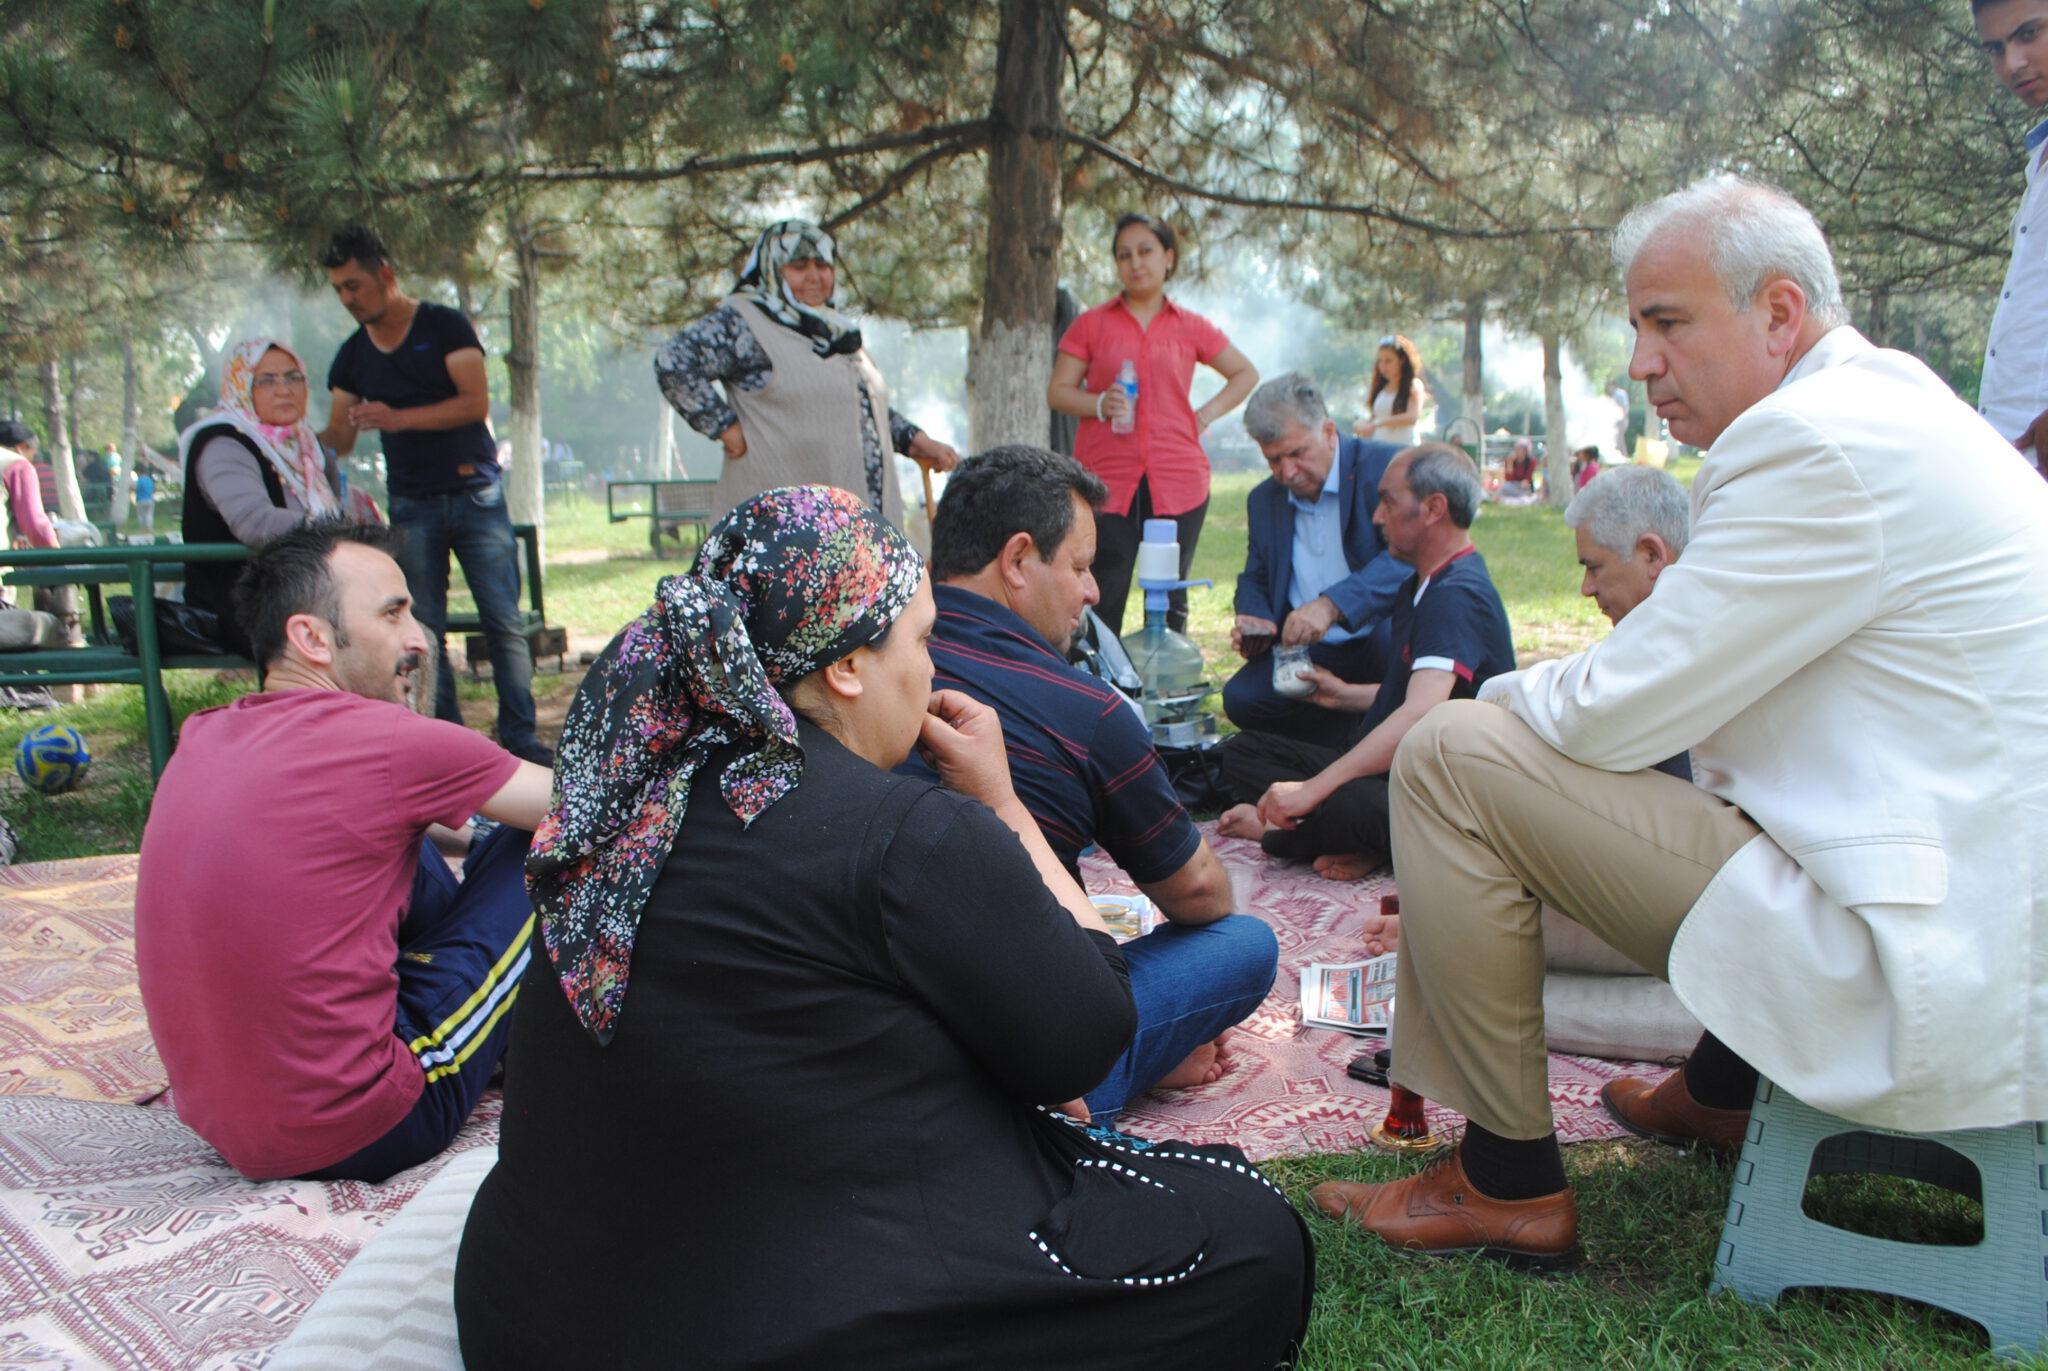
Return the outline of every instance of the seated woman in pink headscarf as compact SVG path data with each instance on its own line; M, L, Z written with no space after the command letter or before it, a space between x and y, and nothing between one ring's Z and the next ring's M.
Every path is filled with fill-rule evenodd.
M312 518L346 513L339 469L307 421L308 378L302 360L283 343L261 338L236 343L224 359L218 406L179 435L179 454L186 494L180 524L185 543L238 542L256 549ZM194 563L188 570L184 599L219 616L223 646L247 653L231 605L231 589L242 567L234 563Z

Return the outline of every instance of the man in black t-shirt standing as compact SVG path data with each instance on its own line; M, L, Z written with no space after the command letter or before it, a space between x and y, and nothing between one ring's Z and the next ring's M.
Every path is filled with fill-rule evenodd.
M517 546L508 517L496 448L486 424L489 406L484 352L470 321L458 310L412 298L399 290L388 252L375 232L353 225L335 234L321 262L342 305L361 325L340 347L329 370L332 410L323 438L339 456L351 453L359 430L382 433L392 525L405 533L401 558L417 616L437 645L436 716L460 723L445 642L450 553L459 563L483 621L499 700L498 741L515 755L548 766L554 758L536 737L531 655L521 628Z

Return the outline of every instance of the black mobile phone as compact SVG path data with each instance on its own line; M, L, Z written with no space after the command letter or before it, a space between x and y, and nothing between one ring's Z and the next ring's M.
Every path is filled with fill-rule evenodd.
M1241 637L1243 655L1247 660L1258 657L1268 651L1276 635L1270 634L1246 634Z
M1388 1086L1391 1067L1391 1051L1387 1048L1381 1048L1355 1057L1347 1066L1347 1075L1363 1082L1380 1086Z

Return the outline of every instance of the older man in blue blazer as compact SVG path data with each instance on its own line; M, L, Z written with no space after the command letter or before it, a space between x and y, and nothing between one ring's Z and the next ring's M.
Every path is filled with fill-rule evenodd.
M1342 746L1356 717L1305 700L1282 697L1272 687L1272 645L1307 647L1314 665L1349 683L1381 680L1387 649L1387 620L1396 592L1413 569L1393 559L1373 521L1380 479L1399 446L1340 435L1314 382L1300 372L1289 372L1261 385L1247 404L1243 422L1273 472L1248 497L1249 550L1245 569L1237 581L1232 647L1247 660L1223 689L1224 712L1240 729L1265 731L1328 746Z

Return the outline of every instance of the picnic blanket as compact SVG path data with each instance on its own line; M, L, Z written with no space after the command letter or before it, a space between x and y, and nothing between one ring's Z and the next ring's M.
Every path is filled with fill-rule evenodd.
M501 1101L490 1092L447 1154L383 1183L243 1180L174 1116L136 991L132 937L134 856L0 868L0 1368L202 1368L208 1371L261 1367L348 1263L459 1153L496 1144ZM1273 924L1282 952L1274 995L1232 1038L1231 1070L1211 1086L1138 1098L1120 1122L1135 1134L1237 1144L1255 1158L1360 1148L1387 1106L1387 1092L1348 1079L1343 1067L1365 1044L1333 1030L1302 1030L1294 1017L1301 965L1358 958L1357 933L1387 882L1329 883L1305 867L1268 862L1254 843L1211 837L1245 908ZM1600 1083L1641 1069L1552 1054L1551 1089L1562 1139L1619 1136L1596 1105ZM1111 863L1091 856L1083 875L1098 892L1135 889Z
M1360 929L1395 883L1387 873L1359 882L1326 881L1305 864L1273 861L1251 840L1217 837L1213 823L1200 825L1231 878L1238 908L1272 924L1281 950L1275 989L1256 1013L1229 1036L1231 1068L1211 1086L1140 1096L1127 1105L1117 1127L1139 1136L1236 1143L1254 1160L1308 1153L1364 1150L1372 1127L1387 1113L1391 1093L1346 1076L1348 1062L1381 1040L1359 1038L1334 1030L1302 1027L1298 1020L1300 970L1312 962L1339 963L1364 959ZM1550 1056L1550 1094L1559 1140L1568 1143L1627 1136L1598 1104L1604 1083L1625 1075L1661 1079L1668 1069L1552 1052ZM1081 860L1084 882L1091 893L1131 894L1137 887L1098 851ZM1457 1115L1432 1103L1431 1123L1439 1129L1462 1124Z
M137 856L127 855L0 867L0 1095L55 1095L70 1099L138 1103L160 1094L168 1082L149 1035L137 983L133 941L133 915Z

